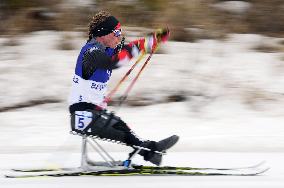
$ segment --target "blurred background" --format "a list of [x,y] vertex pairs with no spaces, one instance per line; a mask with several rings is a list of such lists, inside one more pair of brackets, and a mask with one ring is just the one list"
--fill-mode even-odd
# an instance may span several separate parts
[[0,16],[1,20],[0,35],[19,35],[24,33],[43,30],[66,31],[80,31],[85,32],[87,24],[91,16],[98,11],[103,9],[109,11],[119,18],[124,25],[129,26],[157,27],[167,25],[172,29],[172,40],[183,41],[193,41],[202,38],[222,38],[229,33],[255,33],[273,36],[283,37],[284,24],[283,19],[283,7],[284,2],[281,0],[248,0],[238,1],[216,0],[123,0],[119,1],[111,0],[52,0],[48,1],[40,0],[28,0],[24,1],[18,0],[1,0],[0,5]]
[[[16,130],[28,129],[26,135],[43,134],[37,127],[45,128],[46,135],[41,135],[36,144],[41,146],[49,143],[50,134],[63,135],[69,131],[68,107],[67,100],[70,88],[77,55],[87,39],[88,25],[90,18],[100,10],[108,10],[121,21],[124,34],[128,41],[140,37],[158,28],[168,26],[171,31],[170,41],[163,45],[153,57],[149,66],[144,72],[125,103],[126,108],[122,108],[118,113],[134,126],[136,131],[151,138],[157,137],[152,129],[155,122],[162,123],[166,131],[183,135],[185,145],[180,145],[180,149],[199,150],[258,150],[266,149],[276,151],[283,151],[284,147],[283,109],[284,101],[284,0],[242,0],[237,1],[215,0],[73,0],[0,0],[0,106],[1,132],[14,134]],[[10,134],[0,137],[3,151],[9,151],[20,145],[25,146],[35,144],[31,139],[15,141],[9,148],[5,145]],[[111,89],[130,67],[126,66],[114,72],[110,85]],[[120,95],[114,97],[114,106]],[[177,123],[181,128],[170,126]],[[253,137],[253,141],[248,144],[247,140]],[[154,109],[158,112],[153,113],[150,109]],[[145,128],[146,124],[152,128]]]

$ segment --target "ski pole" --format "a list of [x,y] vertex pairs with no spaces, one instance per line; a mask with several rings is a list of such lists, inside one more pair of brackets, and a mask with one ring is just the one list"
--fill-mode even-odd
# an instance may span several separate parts
[[145,68],[146,66],[149,62],[152,56],[158,47],[157,45],[155,48],[153,48],[150,54],[147,59],[144,63],[143,65],[133,80],[127,88],[123,95],[122,96],[118,106],[122,106],[120,105],[125,101],[128,96],[129,93],[138,79],[142,72]]
[[117,84],[110,92],[106,97],[104,101],[104,102],[108,103],[110,102],[112,97],[117,91],[121,85],[126,79],[134,69],[138,63],[142,60],[145,54],[145,52],[142,52],[142,53],[136,61],[132,66],[126,73],[122,78]]

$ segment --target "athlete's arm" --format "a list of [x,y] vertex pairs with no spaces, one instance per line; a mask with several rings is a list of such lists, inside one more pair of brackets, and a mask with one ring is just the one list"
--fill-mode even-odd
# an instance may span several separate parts
[[82,66],[82,75],[83,79],[89,79],[92,75],[96,69],[112,69],[114,68],[114,64],[112,62],[110,57],[108,56],[103,52],[99,50],[88,50],[84,53],[83,57]]

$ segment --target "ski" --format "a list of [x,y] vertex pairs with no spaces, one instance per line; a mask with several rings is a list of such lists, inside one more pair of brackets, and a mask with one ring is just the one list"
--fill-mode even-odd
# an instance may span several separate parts
[[[179,166],[181,167],[173,166],[146,166],[133,164],[132,167],[135,169],[141,169],[146,170],[144,169],[155,170],[234,170],[251,169],[260,167],[264,165],[265,164],[265,160],[261,162],[254,165],[248,166],[239,167],[225,168],[216,168],[198,167],[193,167],[195,166],[189,167],[190,166],[185,167]],[[73,171],[77,169],[77,170],[80,168],[76,167],[72,168],[68,168],[54,167],[50,168],[46,167],[48,168],[35,168],[17,169],[12,169],[13,171],[20,172],[36,172],[55,171]],[[121,163],[122,165],[122,162]]]
[[223,168],[217,168],[211,167],[213,168],[203,167],[185,167],[179,166],[181,167],[175,166],[150,166],[136,165],[132,165],[133,168],[138,169],[147,169],[152,170],[150,169],[157,170],[240,170],[251,169],[258,168],[264,165],[265,163],[265,161],[263,161],[254,165],[248,166],[239,167]]
[[20,169],[11,169],[12,171],[19,172],[44,172],[59,171],[75,171],[75,170],[80,168],[81,167],[68,168],[60,167],[56,168],[58,167],[54,167],[50,168],[49,167],[45,168],[28,168],[24,169],[26,168]]
[[15,174],[6,175],[5,178],[20,178],[43,177],[53,177],[76,176],[171,176],[226,176],[253,176],[261,174],[270,169],[268,168],[259,168],[240,170],[242,169],[236,170],[218,170],[214,169],[214,170],[210,169],[204,170],[173,170],[149,169],[137,169],[134,168],[130,169],[111,170],[89,171],[80,170],[68,171],[55,171],[35,173]]

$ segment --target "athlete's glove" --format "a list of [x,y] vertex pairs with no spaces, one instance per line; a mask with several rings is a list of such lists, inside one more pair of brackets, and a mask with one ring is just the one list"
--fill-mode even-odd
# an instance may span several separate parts
[[163,28],[156,30],[155,35],[155,36],[158,43],[162,42],[166,42],[168,39],[170,35],[170,32],[168,28]]
[[145,37],[145,42],[144,44],[145,52],[148,53],[152,52],[155,48],[156,49],[160,42],[166,42],[168,40],[170,33],[170,32],[168,28],[165,28],[161,29],[157,29],[155,32],[151,33]]

